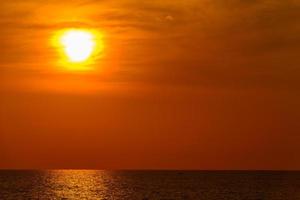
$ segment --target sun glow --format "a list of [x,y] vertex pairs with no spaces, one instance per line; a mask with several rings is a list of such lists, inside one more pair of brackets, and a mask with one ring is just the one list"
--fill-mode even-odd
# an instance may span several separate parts
[[66,29],[58,31],[54,35],[53,40],[53,44],[59,52],[62,59],[60,59],[58,64],[61,68],[59,69],[65,69],[71,71],[88,71],[93,69],[93,65],[95,61],[101,57],[103,50],[103,46],[102,35],[98,31],[86,29]]
[[86,31],[76,30],[70,30],[72,31],[68,31],[64,34],[63,35],[61,39],[61,42],[64,48],[64,50],[70,61],[75,63],[80,62],[86,61],[92,54],[94,50],[95,46],[95,41],[94,36],[90,33]]

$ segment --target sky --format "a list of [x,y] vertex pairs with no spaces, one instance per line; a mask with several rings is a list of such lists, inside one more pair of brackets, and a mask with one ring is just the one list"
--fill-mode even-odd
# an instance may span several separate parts
[[[40,169],[65,168],[104,169],[274,169],[287,170],[300,169],[300,36],[300,0],[294,0],[148,0],[72,0],[67,1],[55,0],[3,0],[0,4],[0,158],[0,168],[11,169],[29,168]],[[51,42],[58,31],[76,28],[98,31],[101,36],[98,40],[104,47],[93,60],[88,71],[72,71],[63,63],[57,46]]]

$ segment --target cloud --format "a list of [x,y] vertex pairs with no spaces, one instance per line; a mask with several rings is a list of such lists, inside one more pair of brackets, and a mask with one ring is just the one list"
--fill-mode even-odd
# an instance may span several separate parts
[[[132,81],[147,82],[153,84],[172,84],[216,86],[223,87],[227,85],[250,85],[254,87],[274,85],[285,85],[285,87],[295,88],[299,85],[295,74],[299,73],[298,67],[300,63],[297,53],[300,47],[299,10],[300,2],[291,0],[283,1],[228,0],[216,1],[212,0],[200,1],[196,0],[180,1],[173,0],[161,1],[142,1],[128,0],[114,1],[78,0],[65,2],[54,0],[47,1],[31,0],[25,2],[17,0],[17,1],[6,1],[1,4],[1,26],[6,28],[0,33],[0,39],[5,41],[5,49],[1,49],[1,54],[5,55],[1,62],[11,62],[18,57],[21,63],[23,58],[29,59],[31,50],[26,49],[33,45],[32,34],[42,35],[46,31],[69,27],[91,27],[107,30],[111,43],[117,44],[110,47],[118,50],[119,58],[122,65],[116,75],[122,81]],[[23,45],[21,49],[14,49],[19,45]],[[284,77],[290,77],[289,81]]]

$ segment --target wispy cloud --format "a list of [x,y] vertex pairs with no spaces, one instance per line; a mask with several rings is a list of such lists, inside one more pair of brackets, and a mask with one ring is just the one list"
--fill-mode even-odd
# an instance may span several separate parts
[[[108,39],[111,43],[111,48],[119,49],[120,71],[115,74],[121,81],[135,81],[161,84],[166,83],[174,84],[209,85],[239,85],[252,85],[256,87],[267,85],[278,85],[282,84],[292,88],[299,85],[295,76],[299,71],[298,67],[300,63],[297,53],[300,49],[300,41],[299,14],[300,2],[291,0],[284,1],[274,0],[254,1],[228,0],[216,1],[212,0],[202,1],[195,0],[183,1],[170,0],[164,1],[140,1],[128,0],[114,1],[78,0],[65,2],[54,0],[46,1],[31,0],[27,1],[6,1],[1,4],[0,25],[5,28],[0,35],[0,39],[4,41],[5,48],[1,50],[3,66],[9,60],[17,60],[23,62],[26,56],[26,60],[37,59],[29,54],[33,51],[30,47],[33,34],[43,38],[43,32],[70,27],[90,27],[102,29],[108,32]],[[15,47],[22,45],[21,49]],[[116,74],[122,74],[121,78]]]

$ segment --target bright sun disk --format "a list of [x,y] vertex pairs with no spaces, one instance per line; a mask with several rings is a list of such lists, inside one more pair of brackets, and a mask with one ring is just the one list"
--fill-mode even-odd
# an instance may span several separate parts
[[64,33],[61,38],[61,44],[63,45],[64,51],[66,55],[70,61],[71,62],[77,63],[86,61],[92,54],[94,50],[96,43],[95,45],[94,35],[91,33],[87,31],[79,30],[71,30]]

